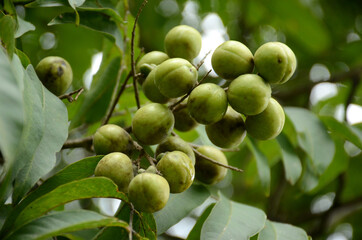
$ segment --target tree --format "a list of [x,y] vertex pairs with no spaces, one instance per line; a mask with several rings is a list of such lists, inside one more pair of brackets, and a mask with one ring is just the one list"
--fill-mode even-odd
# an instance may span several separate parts
[[[129,239],[176,239],[168,229],[187,216],[197,221],[186,239],[309,239],[331,239],[338,234],[344,234],[345,239],[360,239],[362,235],[360,227],[362,195],[360,184],[362,137],[361,113],[362,31],[361,4],[357,1],[303,1],[291,0],[259,1],[176,1],[172,0],[152,1],[57,0],[13,1],[5,0],[1,2],[0,23],[0,141],[1,159],[0,212],[0,239]],[[277,41],[284,42],[294,51],[298,61],[296,73],[285,85],[272,85],[272,96],[280,102],[287,116],[282,133],[274,140],[260,141],[247,136],[237,148],[223,150],[230,165],[226,177],[222,182],[211,186],[195,181],[186,192],[171,195],[165,207],[156,213],[148,213],[135,210],[125,194],[109,178],[93,176],[97,164],[103,156],[95,155],[92,140],[97,129],[107,123],[113,123],[130,132],[133,117],[138,108],[150,102],[143,93],[137,80],[140,76],[134,66],[145,53],[155,50],[164,51],[164,37],[171,28],[182,23],[195,27],[202,33],[205,43],[213,30],[217,33],[194,61],[203,82],[221,85],[226,82],[212,72],[207,53],[229,38],[244,43],[254,53],[264,42]],[[74,79],[71,86],[64,95],[56,96],[42,85],[35,70],[37,63],[46,56],[61,56],[72,66]],[[212,145],[202,124],[192,131],[174,133],[189,143],[197,155],[199,145]],[[131,159],[145,168],[153,164],[156,146],[136,144],[137,154]],[[105,216],[95,198],[113,198],[123,200],[114,216]],[[322,87],[328,87],[329,95],[321,96]],[[181,103],[180,98],[170,104],[172,109]],[[358,118],[358,122],[351,121],[353,116]]]

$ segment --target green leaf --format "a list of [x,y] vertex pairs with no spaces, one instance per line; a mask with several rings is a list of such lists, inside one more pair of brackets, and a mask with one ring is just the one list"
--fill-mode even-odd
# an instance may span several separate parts
[[265,228],[259,233],[258,240],[287,240],[291,239],[291,235],[293,240],[308,240],[308,236],[304,230],[298,227],[293,226],[289,224],[286,224],[274,222],[267,220],[266,223]]
[[261,231],[265,224],[266,216],[264,212],[259,209],[246,205],[232,201],[223,196],[221,196],[219,201],[216,204],[207,218],[202,228],[201,233],[201,240],[231,240],[229,239],[248,240],[252,236],[256,234]]
[[75,210],[69,211],[56,212],[39,218],[25,225],[4,239],[10,239],[14,240],[21,239],[46,239],[60,234],[65,233],[86,229],[102,227],[107,226],[115,226],[129,230],[128,229],[128,224],[116,218],[112,217],[107,217],[92,211],[82,210]]
[[187,240],[198,240],[200,239],[202,227],[207,218],[210,214],[212,210],[215,205],[215,203],[209,205],[204,211],[200,217],[198,218],[196,223],[193,228],[189,234],[187,238]]
[[15,47],[15,52],[19,58],[23,67],[25,68],[29,65],[31,64],[30,60],[27,55],[23,52],[16,48]]
[[82,6],[85,1],[86,0],[68,0],[69,5],[74,9],[78,8],[78,7]]
[[15,39],[14,37],[15,33],[15,29],[16,25],[15,21],[11,16],[7,15],[4,16],[0,18],[0,38],[6,50],[8,55],[10,58],[11,59],[13,55],[15,47]]
[[24,20],[18,16],[18,27],[15,33],[15,38],[18,38],[24,34],[30,31],[34,31],[35,30],[35,26],[29,22],[28,22]]
[[192,185],[189,189],[182,193],[176,194],[170,194],[170,197],[165,207],[161,210],[153,214],[155,218],[157,224],[158,234],[161,234],[184,218],[194,209],[203,203],[210,195],[208,191],[204,186],[200,185]]
[[69,4],[67,0],[37,0],[27,4],[26,7],[56,7],[65,6],[69,6]]

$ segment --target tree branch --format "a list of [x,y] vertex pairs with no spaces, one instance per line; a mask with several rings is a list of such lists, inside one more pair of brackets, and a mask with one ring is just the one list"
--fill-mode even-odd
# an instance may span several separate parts
[[85,148],[90,150],[92,146],[93,138],[94,137],[90,136],[88,137],[87,137],[79,139],[75,139],[67,140],[63,145],[62,149],[77,148]]
[[[80,89],[74,91],[67,94],[62,95],[57,98],[62,99],[67,99],[70,103],[77,100],[80,95],[81,95],[84,90],[84,88],[80,88]],[[72,95],[75,95],[73,94],[77,94],[75,98],[72,97]]]
[[207,57],[211,52],[211,49],[210,51],[205,54],[205,55],[196,66],[196,69],[199,70],[202,65],[203,65],[205,60]]

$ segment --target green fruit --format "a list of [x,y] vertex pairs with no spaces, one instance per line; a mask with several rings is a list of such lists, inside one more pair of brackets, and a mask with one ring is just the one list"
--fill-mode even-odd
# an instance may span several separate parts
[[150,69],[146,66],[156,66],[168,59],[169,59],[168,55],[166,53],[159,51],[150,51],[152,52],[147,53],[140,59],[136,65],[136,69],[135,69],[137,73],[142,73],[142,76],[138,78],[138,79],[141,85],[142,84],[150,71]]
[[[200,181],[206,184],[215,184],[223,180],[227,173],[227,169],[211,162],[200,156],[196,155],[196,165],[195,163],[196,178]],[[225,165],[229,165],[225,156],[221,151],[214,147],[210,146],[202,146],[197,148],[197,151],[203,155]]]
[[168,32],[165,38],[165,49],[167,54],[172,58],[178,57],[179,58],[183,58],[190,61],[196,57],[197,57],[201,49],[202,39],[200,33],[195,29],[189,26],[184,25],[180,25],[173,28]]
[[180,193],[184,191],[190,187],[193,181],[195,174],[195,169],[193,164],[190,158],[184,153],[180,151],[172,151],[174,152],[169,152],[164,155],[157,165],[157,169],[161,172],[162,176],[166,179],[169,184],[171,193]]
[[122,153],[118,152],[115,152],[108,154],[101,159],[98,163],[95,169],[95,176],[102,176],[107,177],[114,181],[118,186],[119,191],[127,193],[129,184],[134,176],[132,162],[128,156]]
[[267,106],[269,102],[271,95],[271,88],[269,84],[264,81],[261,77],[255,74],[246,74],[240,76],[233,80],[229,86],[227,93],[228,100],[230,104],[236,111],[245,115],[255,115],[261,113]]
[[198,124],[195,120],[191,117],[187,108],[187,102],[188,98],[187,98],[179,105],[173,110],[174,117],[175,119],[175,123],[174,128],[178,130],[178,131],[185,132],[189,131],[195,128]]
[[238,146],[244,139],[246,134],[244,121],[240,113],[237,112],[230,107],[228,107],[227,111],[223,118],[219,121],[213,124],[207,125],[205,129],[209,139],[214,144],[219,147],[226,148],[230,148]]
[[155,84],[155,69],[153,69],[147,77],[145,81],[143,82],[142,87],[143,92],[147,98],[153,102],[160,103],[165,103],[170,99],[161,94],[161,93]]
[[228,105],[227,96],[224,90],[219,86],[215,84],[211,83],[206,83],[200,85],[193,89],[189,97],[188,101],[188,105],[187,107],[192,118],[194,118],[198,123],[205,124],[211,124],[221,120],[225,113]]
[[145,172],[157,174],[158,170],[157,170],[156,166],[155,166],[152,165],[148,167]]
[[169,136],[169,137],[164,140],[166,141],[164,141],[158,145],[156,149],[155,154],[157,156],[162,153],[176,151],[180,151],[186,154],[191,160],[194,166],[195,162],[195,155],[193,150],[191,146],[186,142],[182,139],[178,137]]
[[140,174],[133,178],[129,185],[129,199],[137,210],[143,212],[147,212],[152,213],[161,210],[166,204],[169,198],[170,189],[168,183],[166,179],[156,174],[150,173],[145,172]]
[[121,152],[130,155],[134,149],[133,140],[129,134],[122,128],[116,125],[112,124],[108,124],[99,128],[96,132],[93,137],[93,144],[96,154],[101,155],[107,154],[113,152]]
[[268,42],[259,47],[255,53],[254,58],[255,66],[257,71],[267,82],[275,84],[280,84],[288,81],[294,72],[296,68],[296,59],[294,54],[290,48],[284,44],[279,42]]
[[247,133],[251,136],[256,139],[263,140],[267,140],[272,139],[278,136],[282,130],[284,125],[285,120],[285,116],[283,108],[281,106],[275,99],[271,98],[269,103],[266,109],[261,113],[257,115],[247,117],[246,122],[245,121]]
[[191,63],[184,59],[180,58],[173,58],[166,61],[162,63],[156,68],[155,83],[158,88],[163,95],[170,98],[174,98],[182,96],[189,92],[196,85],[197,81],[198,73],[195,67]]
[[72,82],[73,78],[73,73],[70,64],[64,59],[60,57],[54,56],[48,56],[50,57],[43,58],[38,64],[35,69],[39,79],[40,79],[43,84],[49,91],[58,96],[64,93],[68,89]]
[[132,121],[132,131],[134,135],[140,143],[148,145],[158,144],[164,140],[170,135],[174,125],[174,117],[171,111],[165,106],[161,104],[157,103],[151,103],[144,106],[137,110]]
[[214,70],[219,76],[228,80],[231,80],[243,74],[250,73],[252,72],[254,67],[253,56],[250,50],[243,44],[240,42],[231,40],[225,42],[216,48],[212,56],[211,63],[212,61],[212,66]]

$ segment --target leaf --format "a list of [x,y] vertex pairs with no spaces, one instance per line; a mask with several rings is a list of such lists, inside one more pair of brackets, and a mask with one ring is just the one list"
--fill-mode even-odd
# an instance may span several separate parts
[[25,225],[12,234],[5,238],[14,240],[21,239],[46,239],[64,233],[76,231],[86,229],[102,227],[107,226],[116,226],[121,228],[128,229],[128,224],[116,218],[112,217],[107,217],[100,214],[92,211],[82,210],[75,210],[71,211],[67,211],[57,212],[44,216],[33,221]]
[[265,224],[266,216],[264,212],[256,208],[246,205],[240,203],[234,202],[221,195],[220,200],[216,204],[207,218],[202,228],[201,233],[201,240],[211,240],[215,239],[220,240],[231,240],[229,239],[248,240],[252,236],[256,234],[261,231]]
[[31,64],[30,60],[27,55],[23,52],[16,48],[15,47],[15,52],[19,58],[23,67],[25,68],[29,65]]
[[65,6],[69,6],[69,4],[67,0],[38,0],[34,1],[25,5],[27,7],[46,7],[56,7]]
[[291,239],[291,235],[293,240],[308,240],[308,236],[304,230],[298,227],[293,226],[289,224],[286,224],[274,222],[267,220],[266,223],[265,228],[259,233],[258,240],[287,240]]
[[189,234],[187,238],[187,240],[198,240],[200,239],[201,231],[203,225],[207,218],[210,214],[212,210],[215,205],[215,203],[213,203],[207,207],[199,218],[198,218],[196,223],[193,228]]
[[28,22],[24,20],[18,16],[17,18],[18,20],[18,27],[15,33],[15,38],[18,38],[24,34],[30,31],[34,31],[35,30],[35,26],[29,22]]
[[277,140],[280,146],[282,154],[282,160],[284,167],[285,176],[288,182],[292,185],[294,185],[302,174],[302,166],[299,158],[295,152],[295,151],[292,145],[286,136],[282,133],[277,137]]
[[170,197],[165,207],[161,210],[155,213],[154,214],[158,231],[158,234],[161,234],[184,218],[194,209],[203,203],[210,195],[208,191],[204,186],[200,185],[193,185],[183,193],[175,194],[170,194]]
[[82,6],[85,1],[86,0],[68,0],[69,5],[74,9],[76,9],[78,7]]
[[14,37],[16,24],[14,19],[10,16],[8,15],[6,15],[0,18],[0,38],[2,43],[3,43],[8,55],[10,58],[11,59],[13,55],[15,47],[15,41]]

